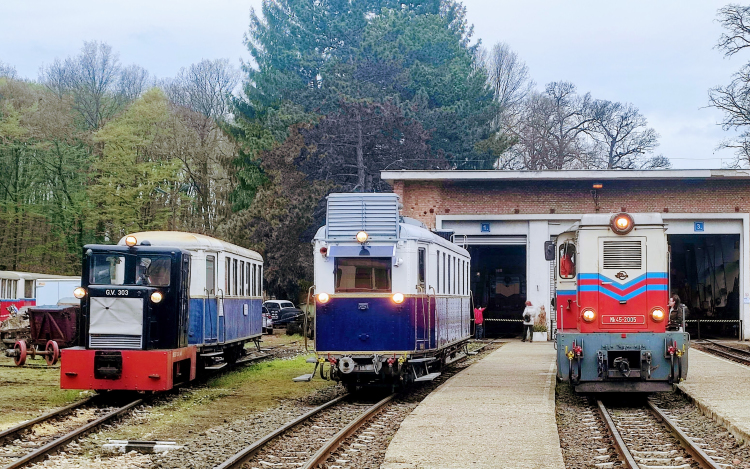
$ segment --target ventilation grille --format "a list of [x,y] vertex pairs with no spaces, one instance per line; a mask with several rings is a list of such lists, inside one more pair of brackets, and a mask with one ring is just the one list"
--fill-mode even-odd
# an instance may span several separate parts
[[399,214],[399,207],[398,194],[386,193],[388,194],[332,194],[328,196],[327,217],[327,239],[354,239],[359,231],[366,231],[371,238],[397,238],[398,234]]
[[642,269],[642,244],[640,240],[634,241],[603,241],[603,269]]
[[108,334],[91,334],[89,337],[89,347],[97,349],[142,349],[142,336]]

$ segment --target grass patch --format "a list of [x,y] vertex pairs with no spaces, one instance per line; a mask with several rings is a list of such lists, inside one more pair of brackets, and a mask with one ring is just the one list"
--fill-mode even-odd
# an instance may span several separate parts
[[[41,415],[52,410],[82,399],[82,392],[75,390],[60,390],[59,385],[59,376],[60,372],[59,367],[51,368],[5,367],[0,368],[0,429],[8,428],[30,418]],[[0,359],[0,365],[14,365],[13,360],[3,355]],[[27,363],[44,364],[44,360],[28,360]]]
[[154,406],[148,415],[130,424],[120,426],[115,430],[107,433],[106,437],[116,439],[170,439],[185,441],[195,434],[238,418],[276,406],[281,400],[301,398],[316,390],[334,386],[335,383],[318,379],[307,383],[293,383],[292,378],[312,371],[313,365],[305,362],[306,356],[299,356],[292,359],[280,359],[243,367],[208,380],[204,385],[190,387],[180,390],[180,395],[166,403]]

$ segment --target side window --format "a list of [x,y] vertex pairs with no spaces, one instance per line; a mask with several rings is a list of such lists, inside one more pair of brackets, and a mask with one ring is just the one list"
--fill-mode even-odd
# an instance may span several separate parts
[[206,288],[209,294],[215,294],[215,277],[216,271],[215,260],[215,256],[210,256],[206,256]]
[[233,293],[236,297],[238,294],[238,261],[237,259],[233,259],[233,267],[232,288]]
[[451,260],[452,258],[449,254],[447,257],[447,264],[448,262],[447,271],[447,289],[446,291],[449,295],[453,293],[451,287],[451,277],[452,271],[451,266],[452,262]]
[[574,244],[569,242],[562,243],[559,248],[559,274],[561,279],[568,279],[575,278],[576,274],[576,249]]
[[464,291],[464,270],[463,265],[464,267],[464,262],[462,259],[459,264],[460,265],[459,270],[460,274],[460,278],[459,287],[460,293],[462,296],[465,292]]
[[246,284],[247,295],[250,296],[254,296],[253,286],[251,274],[251,263],[247,261],[246,268],[246,280],[247,286]]
[[438,249],[437,253],[436,260],[435,266],[436,264],[436,285],[437,293],[441,293],[440,286],[440,252]]
[[245,295],[245,262],[240,260],[239,265],[239,293],[240,297]]
[[444,294],[448,292],[446,292],[446,270],[447,266],[446,261],[446,254],[447,253],[443,252],[442,259],[443,274],[441,279],[442,283],[442,288],[441,290]]
[[225,289],[224,294],[228,296],[231,294],[230,286],[231,284],[231,260],[228,256],[225,261]]
[[425,256],[426,256],[426,252],[425,248],[418,248],[418,284],[424,288],[425,284],[426,265],[426,261]]

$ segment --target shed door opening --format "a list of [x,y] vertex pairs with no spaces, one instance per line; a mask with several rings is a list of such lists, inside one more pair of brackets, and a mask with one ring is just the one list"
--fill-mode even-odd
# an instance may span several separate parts
[[471,285],[475,306],[483,306],[487,308],[484,313],[485,323],[485,333],[488,338],[515,335],[519,335],[522,330],[521,323],[515,322],[492,321],[495,319],[520,319],[526,299],[526,245],[469,245],[467,248],[471,256]]
[[[671,252],[670,275],[670,295],[676,293],[688,309],[687,320],[738,320],[740,308],[740,264],[739,235],[701,235],[676,234],[667,236]],[[739,337],[739,323],[701,322],[700,327],[700,336],[723,338]],[[687,328],[692,337],[698,338],[698,324],[690,322]]]

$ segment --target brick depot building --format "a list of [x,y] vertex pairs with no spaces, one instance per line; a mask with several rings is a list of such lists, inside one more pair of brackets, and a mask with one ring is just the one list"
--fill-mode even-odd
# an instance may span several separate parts
[[[403,215],[420,220],[432,229],[452,232],[454,242],[465,246],[472,255],[472,292],[476,301],[488,307],[487,318],[519,318],[525,299],[548,309],[554,293],[554,265],[544,259],[544,243],[570,228],[584,213],[659,212],[665,221],[670,249],[670,291],[679,295],[690,311],[689,319],[701,319],[701,333],[724,337],[738,337],[742,323],[744,339],[750,337],[750,243],[750,170],[687,170],[621,171],[594,170],[588,171],[383,171],[381,177],[391,184],[403,203]],[[487,331],[496,335],[507,332],[508,323],[490,322]],[[695,337],[698,325],[694,323],[687,328]],[[707,322],[719,320],[736,322]]]

